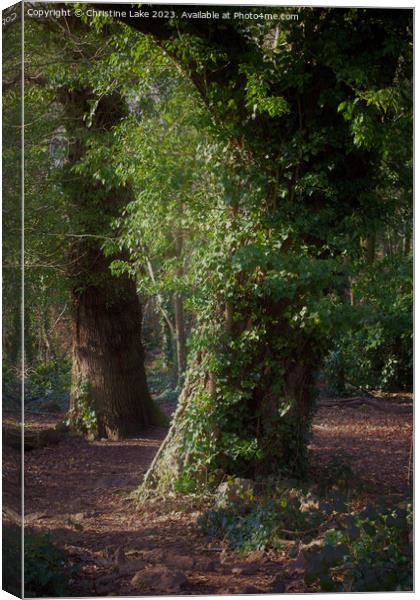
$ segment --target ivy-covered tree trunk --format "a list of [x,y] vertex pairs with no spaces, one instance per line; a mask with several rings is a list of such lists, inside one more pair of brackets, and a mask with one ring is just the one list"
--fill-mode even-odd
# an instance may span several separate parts
[[[198,351],[190,364],[182,394],[168,435],[155,458],[140,489],[140,497],[177,490],[191,490],[202,485],[215,485],[226,475],[254,478],[269,475],[298,476],[304,474],[307,464],[307,444],[316,395],[314,384],[314,370],[317,360],[314,342],[301,332],[294,332],[284,323],[267,331],[266,335],[254,343],[248,365],[241,366],[242,352],[232,354],[232,346],[245,339],[250,331],[260,326],[267,314],[267,306],[262,309],[261,318],[250,325],[250,318],[245,326],[241,325],[226,338],[225,331],[220,337],[220,345]],[[229,365],[216,373],[212,367],[224,363]],[[296,353],[289,352],[292,345]],[[249,376],[255,380],[252,384]]]

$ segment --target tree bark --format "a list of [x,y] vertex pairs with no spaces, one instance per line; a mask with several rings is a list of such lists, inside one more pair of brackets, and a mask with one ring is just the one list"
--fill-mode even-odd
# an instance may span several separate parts
[[[184,306],[182,292],[176,291],[173,296],[173,300],[175,323],[176,347],[177,375],[178,386],[181,382],[186,368],[186,336],[185,329]],[[176,229],[173,235],[176,255],[179,264],[175,274],[181,279],[184,275],[183,258],[183,234],[181,229]],[[182,219],[183,206],[179,204],[179,218]]]
[[[71,405],[70,412],[73,424],[83,428],[83,424],[96,436],[116,439],[137,433],[144,427],[160,422],[159,414],[149,394],[144,366],[144,354],[141,341],[141,306],[138,299],[134,283],[126,277],[112,278],[107,263],[98,250],[98,259],[96,263],[96,274],[102,268],[102,285],[90,285],[81,291],[74,290],[73,359]],[[104,285],[104,279],[108,279],[108,286]],[[93,422],[88,422],[91,415]]]
[[182,294],[179,292],[174,293],[174,309],[175,319],[176,341],[177,372],[178,383],[181,381],[186,368],[186,342],[185,327],[184,310]]

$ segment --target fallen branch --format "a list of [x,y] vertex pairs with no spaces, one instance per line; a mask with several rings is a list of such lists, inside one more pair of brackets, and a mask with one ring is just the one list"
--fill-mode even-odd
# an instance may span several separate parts
[[353,398],[328,401],[322,401],[319,406],[328,407],[359,407],[363,405],[369,405],[379,409],[382,411],[388,411],[396,413],[404,413],[406,414],[411,412],[411,406],[402,406],[384,398],[379,400],[377,397],[366,398],[354,397]]
[[368,390],[365,388],[361,386],[359,386],[355,384],[346,378],[344,377],[345,382],[355,389],[357,389],[361,391],[365,394],[370,398],[376,398],[376,396]]
[[[25,451],[41,448],[50,445],[56,444],[63,438],[63,433],[52,428],[39,431],[24,431],[24,443],[23,447]],[[3,442],[4,444],[17,450],[21,450],[22,446],[22,429],[15,427],[3,427]]]

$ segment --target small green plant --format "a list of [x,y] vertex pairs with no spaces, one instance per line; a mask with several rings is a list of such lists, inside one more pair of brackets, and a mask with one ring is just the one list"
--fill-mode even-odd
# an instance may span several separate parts
[[412,527],[412,506],[408,504],[392,509],[370,505],[359,513],[346,515],[341,528],[331,529],[325,533],[322,543],[309,549],[304,552],[305,564],[305,580],[308,585],[318,584],[322,591],[350,591],[354,592],[379,591],[408,591],[413,589],[412,568],[412,545],[410,532]]
[[69,390],[71,381],[71,363],[70,358],[66,357],[62,359],[55,359],[38,364],[29,370],[26,380],[32,395],[43,395],[54,392],[64,392]]
[[247,553],[252,551],[265,549],[268,545],[271,539],[273,531],[276,526],[276,513],[270,506],[256,505],[251,509],[243,514],[239,514],[234,510],[224,509],[208,511],[199,520],[198,525],[201,531],[207,535],[219,539],[225,539],[233,549],[243,553]]
[[77,400],[75,407],[69,411],[69,413],[66,424],[70,426],[74,426],[83,430],[89,433],[95,433],[97,426],[97,414],[95,409],[92,405],[92,401],[90,395],[90,386],[89,382],[86,378],[82,377],[75,385],[72,392]]
[[233,550],[243,553],[270,548],[281,548],[288,541],[309,538],[316,532],[324,517],[324,513],[319,510],[317,500],[310,494],[294,489],[280,491],[276,498],[252,500],[248,498],[240,499],[224,508],[210,510],[202,515],[198,521],[198,527],[205,535],[226,541]]
[[147,369],[147,378],[149,389],[154,399],[158,404],[169,403],[176,405],[179,394],[179,390],[176,386],[176,381],[174,381],[174,377],[173,368],[172,370],[164,366],[162,357],[159,357],[154,360],[153,366]]
[[[25,394],[25,405],[29,405],[32,412],[51,410],[53,412],[65,411],[68,407],[71,378],[71,360],[67,357],[63,358],[56,358],[30,366],[25,372],[24,376]],[[12,409],[20,406],[21,388],[21,373],[3,362],[3,394],[6,408]]]
[[179,493],[186,494],[190,494],[196,492],[196,481],[188,476],[188,474],[184,473],[178,478],[175,484],[175,491]]
[[28,597],[65,596],[67,591],[67,582],[71,574],[67,564],[67,556],[64,550],[54,544],[50,535],[25,531],[24,554],[25,596]]

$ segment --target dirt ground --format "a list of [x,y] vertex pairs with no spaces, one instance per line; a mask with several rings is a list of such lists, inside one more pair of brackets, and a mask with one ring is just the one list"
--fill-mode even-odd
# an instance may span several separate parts
[[[81,438],[66,436],[57,444],[25,452],[25,522],[27,527],[50,532],[54,540],[65,547],[80,574],[71,582],[71,593],[76,596],[191,594],[273,593],[306,591],[299,561],[288,558],[285,552],[255,552],[246,558],[236,555],[200,534],[195,525],[201,507],[187,500],[184,504],[156,501],[139,508],[128,498],[129,493],[138,486],[166,432],[164,428],[154,428],[138,438],[117,442],[103,441],[89,442]],[[372,401],[364,399],[321,399],[314,421],[311,446],[314,468],[327,469],[332,459],[348,461],[355,475],[364,484],[363,495],[403,495],[407,493],[412,433],[412,402],[408,395],[389,395]],[[19,453],[9,447],[3,456],[6,491],[3,502],[6,519],[17,509],[16,501],[19,484]],[[55,425],[60,415],[26,414],[26,427],[31,431],[47,429]],[[168,413],[173,409],[169,405],[164,408]]]

